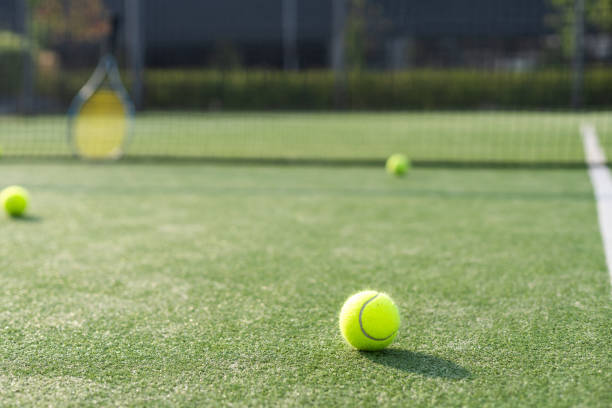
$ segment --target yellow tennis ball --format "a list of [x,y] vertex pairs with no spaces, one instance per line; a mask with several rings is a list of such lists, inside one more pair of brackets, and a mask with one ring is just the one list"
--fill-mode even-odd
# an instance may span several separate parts
[[410,161],[405,155],[401,154],[393,154],[387,159],[386,164],[386,170],[389,174],[399,176],[404,175],[410,167]]
[[380,350],[391,344],[397,335],[400,324],[400,317],[398,309],[390,297],[384,293],[368,290],[353,295],[345,302],[341,310],[339,320],[341,333],[346,341],[356,349],[369,351]]
[[23,215],[28,205],[29,199],[29,195],[27,191],[23,188],[19,186],[11,186],[6,188],[0,192],[0,201],[5,210],[10,216],[17,217]]

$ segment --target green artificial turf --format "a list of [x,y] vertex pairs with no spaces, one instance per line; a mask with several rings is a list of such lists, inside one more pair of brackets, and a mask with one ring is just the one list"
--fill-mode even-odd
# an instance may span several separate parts
[[[612,124],[610,112],[580,114],[563,112],[469,112],[323,113],[221,113],[148,112],[137,115],[134,126],[134,135],[126,150],[127,156],[140,157],[144,156],[260,158],[349,160],[354,159],[384,159],[394,152],[402,152],[417,161],[557,162],[583,162],[583,153],[579,130],[580,124],[584,122],[595,125],[609,157],[612,157]],[[70,152],[67,142],[66,119],[63,115],[30,117],[0,116],[0,143],[6,156],[68,156]]]
[[[605,407],[612,405],[612,302],[591,188],[585,170],[415,170],[402,180],[388,177],[382,168],[272,167],[120,164],[90,165],[75,162],[50,164],[0,164],[2,184],[23,184],[33,196],[30,216],[20,220],[0,219],[0,396],[1,405],[150,406],[354,406]],[[390,292],[399,307],[403,321],[398,339],[387,351],[376,353],[355,352],[341,340],[336,316],[347,296],[366,287]]]

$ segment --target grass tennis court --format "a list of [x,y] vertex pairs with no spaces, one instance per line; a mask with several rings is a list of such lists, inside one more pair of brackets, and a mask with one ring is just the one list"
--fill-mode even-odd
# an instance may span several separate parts
[[[86,164],[75,161],[54,163],[0,163],[1,180],[29,188],[33,200],[29,218],[19,220],[1,219],[0,295],[0,396],[4,405],[122,405],[145,406],[189,405],[364,406],[611,406],[612,349],[610,291],[591,187],[585,170],[490,170],[416,169],[405,179],[389,178],[381,168],[159,164]],[[403,320],[398,340],[384,352],[359,353],[344,344],[337,328],[337,313],[348,294],[369,287],[388,291],[397,302]],[[227,139],[210,142],[213,147],[226,146],[228,154],[241,155],[231,137],[243,137],[252,125],[257,137],[264,137],[259,116],[248,116],[233,129],[217,115],[201,119],[202,130],[226,130]],[[3,118],[2,143],[9,152],[11,137],[5,129],[19,129],[28,136],[37,122]],[[61,118],[55,118],[49,135],[36,134],[61,150]],[[384,153],[362,149],[370,136],[363,137],[351,155]],[[153,127],[162,120],[149,114],[136,125]],[[316,149],[328,139],[315,137],[304,149]],[[316,121],[298,121],[306,125],[298,131],[317,130]],[[135,141],[132,152],[145,151],[145,141]],[[183,146],[200,135],[182,134]],[[268,114],[271,123],[293,119]],[[558,124],[558,135],[570,131]],[[401,122],[404,115],[388,115]]]
[[0,407],[463,407],[612,408],[612,0],[489,0],[424,2],[399,0],[166,1],[162,0],[0,0]]
[[[133,139],[125,154],[132,157],[145,157],[149,156],[276,159],[311,159],[352,160],[369,159],[382,160],[395,151],[404,151],[415,161],[492,162],[569,162],[580,163],[584,159],[579,131],[580,124],[586,122],[595,124],[604,147],[612,158],[612,121],[608,112],[578,114],[565,112],[458,112],[438,113],[434,112],[394,113],[218,113],[151,112],[140,114],[135,121]],[[66,119],[64,115],[44,116],[30,117],[6,116],[0,117],[0,143],[6,156],[64,156],[70,154],[66,138]]]

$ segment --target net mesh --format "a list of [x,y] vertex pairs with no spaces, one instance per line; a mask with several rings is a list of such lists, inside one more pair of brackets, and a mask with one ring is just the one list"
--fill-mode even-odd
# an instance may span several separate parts
[[124,83],[137,109],[130,143],[125,146],[124,157],[267,160],[378,161],[397,151],[420,163],[580,163],[584,161],[579,129],[582,123],[593,124],[608,155],[612,158],[612,0],[471,0],[467,1],[435,0],[424,2],[393,0],[281,0],[264,2],[183,0],[175,3],[161,0],[43,0],[33,3],[22,0],[1,0],[0,5],[0,146],[5,157],[71,157],[72,150],[67,142],[68,121],[65,115],[71,100],[91,75],[100,57],[100,46],[109,32],[109,15],[119,13],[122,22],[117,55]]

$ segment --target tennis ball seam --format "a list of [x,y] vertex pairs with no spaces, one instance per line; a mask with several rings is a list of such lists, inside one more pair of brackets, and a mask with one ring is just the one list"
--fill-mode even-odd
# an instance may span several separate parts
[[384,341],[388,339],[393,336],[396,332],[396,331],[392,332],[390,335],[383,338],[376,338],[372,336],[367,333],[363,326],[362,317],[364,311],[367,305],[377,297],[380,295],[378,294],[377,294],[365,302],[364,303],[361,308],[359,314],[359,323],[362,334],[368,338],[375,341]]

